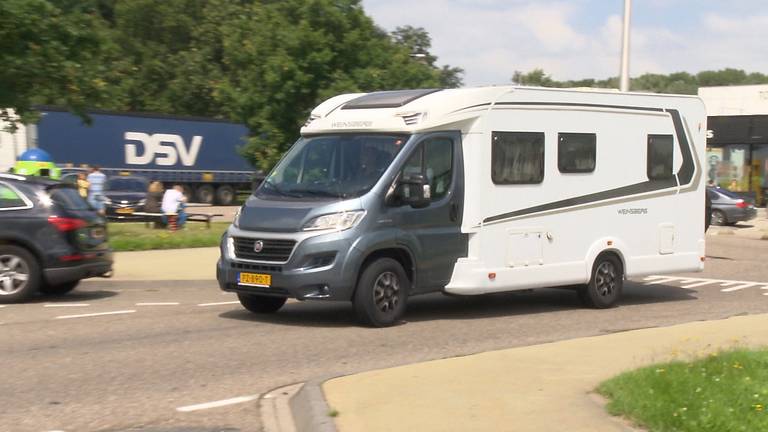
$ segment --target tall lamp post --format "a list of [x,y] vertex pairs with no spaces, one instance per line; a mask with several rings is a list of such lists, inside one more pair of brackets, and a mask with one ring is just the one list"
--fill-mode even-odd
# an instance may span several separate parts
[[620,91],[624,92],[629,91],[630,84],[629,71],[629,40],[630,28],[631,6],[631,0],[624,0],[624,17],[623,24],[622,47],[622,52],[620,76]]

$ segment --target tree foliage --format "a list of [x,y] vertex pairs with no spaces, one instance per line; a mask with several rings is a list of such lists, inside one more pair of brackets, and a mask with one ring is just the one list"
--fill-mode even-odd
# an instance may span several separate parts
[[437,65],[435,57],[429,53],[432,40],[423,28],[401,27],[391,35],[375,25],[357,0],[3,0],[0,5],[0,107],[12,107],[25,114],[33,104],[59,104],[81,112],[85,107],[127,111],[139,111],[214,117],[246,124],[251,132],[241,152],[258,167],[268,169],[296,138],[312,107],[321,101],[338,93],[425,87],[460,87],[462,69]]
[[[768,75],[760,73],[752,73],[748,74],[742,70],[727,68],[716,71],[702,71],[695,75],[684,72],[678,72],[666,75],[646,73],[630,80],[630,90],[635,91],[641,91],[661,93],[684,94],[696,94],[699,87],[711,86],[763,84],[768,83]],[[600,80],[590,79],[558,81],[554,80],[541,69],[535,69],[526,73],[515,71],[512,78],[512,82],[521,85],[564,88],[583,87],[608,88],[618,88],[619,81],[617,77]]]

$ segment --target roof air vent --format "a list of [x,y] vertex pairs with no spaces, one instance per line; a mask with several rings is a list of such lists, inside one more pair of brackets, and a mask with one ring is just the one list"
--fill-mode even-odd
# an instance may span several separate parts
[[426,113],[418,112],[416,113],[408,113],[398,114],[398,116],[402,118],[405,124],[409,126],[415,125],[419,123],[426,118]]
[[314,121],[320,118],[320,116],[311,114],[307,120],[304,124],[303,127],[307,127]]

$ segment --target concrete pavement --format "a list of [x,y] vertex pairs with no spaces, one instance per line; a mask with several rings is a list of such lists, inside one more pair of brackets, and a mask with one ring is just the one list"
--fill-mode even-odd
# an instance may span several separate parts
[[375,432],[412,430],[417,431],[549,431],[562,430],[591,432],[632,430],[625,422],[609,416],[591,393],[599,383],[621,372],[654,363],[709,354],[720,349],[768,345],[768,315],[737,316],[724,320],[691,323],[661,328],[646,329],[485,353],[357,374],[327,381],[323,387],[330,409],[337,411],[336,426],[340,432],[364,431]]

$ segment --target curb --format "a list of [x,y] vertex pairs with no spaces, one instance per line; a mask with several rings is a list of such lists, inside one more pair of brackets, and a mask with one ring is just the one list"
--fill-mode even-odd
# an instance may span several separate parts
[[333,418],[329,415],[330,409],[325,399],[321,386],[326,381],[333,377],[329,377],[283,387],[273,390],[261,397],[259,405],[264,432],[337,432]]

